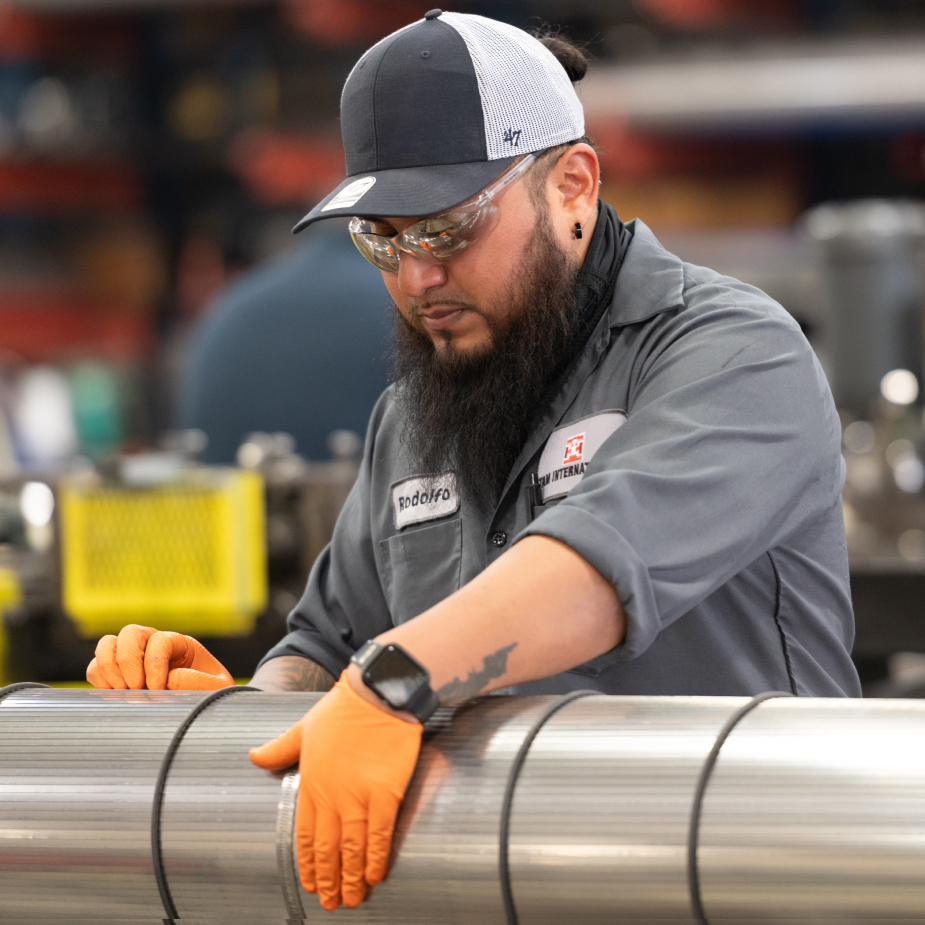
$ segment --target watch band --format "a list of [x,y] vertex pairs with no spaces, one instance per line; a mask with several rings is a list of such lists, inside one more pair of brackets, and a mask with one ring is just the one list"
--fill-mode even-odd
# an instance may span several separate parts
[[[383,700],[395,709],[401,709],[412,713],[422,724],[428,720],[440,705],[439,700],[429,684],[429,671],[401,646],[394,643],[388,644],[400,652],[423,672],[426,679],[404,705],[398,706],[391,704],[377,689],[375,684],[369,684],[370,688]],[[351,658],[351,662],[357,665],[365,675],[365,669],[370,667],[385,647],[374,640],[368,640]],[[364,683],[368,683],[364,676]]]
[[426,722],[440,706],[439,700],[436,694],[432,689],[429,684],[425,684],[409,702],[405,709],[415,715],[422,724]]

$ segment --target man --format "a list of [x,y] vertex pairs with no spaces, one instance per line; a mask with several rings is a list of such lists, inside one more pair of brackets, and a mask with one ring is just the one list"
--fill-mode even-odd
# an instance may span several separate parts
[[[354,241],[379,268],[396,308],[396,384],[380,398],[369,425],[362,471],[282,642],[267,655],[253,682],[269,690],[334,688],[289,732],[252,752],[254,762],[269,769],[301,762],[297,836],[301,879],[327,909],[358,904],[385,874],[394,817],[418,753],[422,724],[436,706],[503,689],[553,693],[588,686],[607,693],[743,695],[778,688],[805,695],[856,696],[860,688],[849,657],[853,628],[840,497],[843,475],[839,423],[822,371],[794,321],[761,291],[674,258],[639,220],[624,226],[612,209],[598,203],[598,157],[584,138],[583,112],[565,69],[542,43],[511,27],[482,18],[435,11],[367,51],[347,80],[341,107],[349,178],[299,225],[351,213]],[[88,675],[99,686],[216,687],[231,681],[196,641],[135,626],[102,641]],[[575,79],[584,71],[574,52],[551,40]]]

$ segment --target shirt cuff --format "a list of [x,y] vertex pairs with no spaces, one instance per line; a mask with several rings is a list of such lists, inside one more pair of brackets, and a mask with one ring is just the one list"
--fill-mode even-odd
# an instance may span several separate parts
[[586,510],[563,502],[542,514],[515,538],[515,542],[529,535],[548,536],[567,545],[582,557],[614,586],[627,617],[626,635],[619,646],[572,670],[594,676],[618,663],[632,660],[645,652],[658,636],[661,626],[654,590],[647,567],[626,539],[612,526]]

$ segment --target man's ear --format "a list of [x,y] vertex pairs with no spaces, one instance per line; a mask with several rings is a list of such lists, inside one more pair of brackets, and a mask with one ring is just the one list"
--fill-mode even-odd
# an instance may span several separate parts
[[577,143],[564,152],[549,175],[549,189],[555,204],[569,222],[578,222],[585,223],[596,210],[600,177],[600,167],[597,155],[593,148],[585,143]]

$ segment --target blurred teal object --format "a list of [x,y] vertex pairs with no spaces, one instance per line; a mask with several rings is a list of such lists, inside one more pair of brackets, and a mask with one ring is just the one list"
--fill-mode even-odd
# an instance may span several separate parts
[[342,223],[330,222],[315,230],[288,253],[240,277],[223,294],[193,335],[186,366],[180,378],[176,427],[201,429],[209,437],[202,461],[217,464],[233,464],[238,448],[251,432],[285,432],[295,439],[297,452],[310,459],[323,460],[329,457],[328,437],[333,431],[347,430],[364,435],[375,402],[388,383],[389,336],[394,317],[381,274],[359,254]]
[[122,383],[118,372],[105,364],[87,361],[72,367],[70,377],[74,418],[80,452],[93,459],[117,451],[123,439]]

